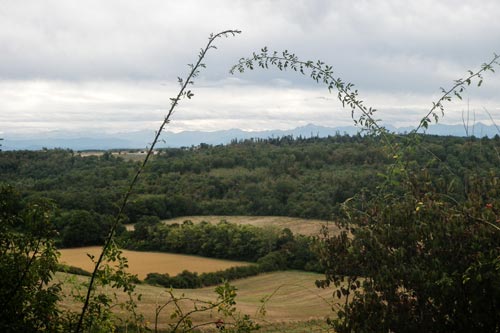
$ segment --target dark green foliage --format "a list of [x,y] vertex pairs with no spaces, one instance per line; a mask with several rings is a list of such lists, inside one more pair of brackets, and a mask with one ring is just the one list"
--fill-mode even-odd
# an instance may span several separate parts
[[189,220],[180,225],[176,224],[170,225],[158,224],[148,225],[144,223],[140,224],[140,228],[123,234],[120,240],[124,246],[133,249],[175,252],[227,259],[256,261],[257,265],[234,267],[221,271],[197,274],[186,271],[176,276],[171,277],[167,274],[153,273],[149,274],[145,280],[146,283],[176,288],[196,288],[207,286],[217,285],[224,281],[229,281],[257,275],[264,272],[291,269],[307,270],[319,272],[323,271],[316,254],[312,248],[315,240],[311,237],[300,235],[295,235],[288,229],[284,229],[280,232],[276,229],[268,228],[264,229],[252,226],[233,224],[223,221],[215,225],[205,222],[194,224]]
[[56,283],[49,283],[57,269],[57,251],[54,245],[55,230],[52,221],[54,210],[53,204],[47,201],[28,202],[24,205],[20,204],[20,196],[9,186],[0,186],[0,274],[2,281],[0,285],[0,331],[9,332],[58,331],[58,315],[59,311],[57,305],[60,296],[60,285]]
[[[126,212],[133,224],[143,215],[152,215],[162,218],[198,214],[212,214],[283,215],[324,218],[331,217],[328,209],[303,211],[297,208],[301,202],[306,202],[303,207],[319,200],[321,205],[330,207],[355,193],[356,186],[351,180],[354,172],[359,172],[358,177],[374,176],[386,160],[376,146],[367,147],[363,138],[338,136],[329,139],[281,138],[237,143],[227,146],[207,146],[202,149],[167,149],[153,159],[144,174],[145,179],[137,188],[137,196],[133,197]],[[125,161],[112,155],[106,158],[93,156],[83,157],[67,150],[48,150],[40,152],[3,152],[0,156],[0,175],[20,188],[24,196],[47,196],[54,199],[63,211],[78,209],[97,212],[102,215],[114,215],[126,184],[137,167],[136,163]],[[203,169],[192,169],[197,165],[202,165]],[[360,151],[363,146],[370,151]]]
[[190,272],[186,270],[176,276],[170,277],[169,274],[149,273],[144,281],[149,284],[163,286],[169,288],[191,289],[209,286],[219,285],[225,281],[230,281],[257,275],[267,271],[262,269],[260,265],[251,265],[247,266],[232,267],[225,270],[199,274],[195,272]]
[[[393,175],[391,185],[376,195],[357,197],[346,206],[346,219],[341,224],[346,230],[341,236],[327,237],[320,251],[323,264],[328,268],[326,279],[320,285],[335,284],[339,295],[349,295],[351,300],[338,314],[339,318],[331,322],[338,332],[500,332],[500,186],[498,174],[491,169],[461,171],[466,175],[462,180],[450,171],[439,171],[443,164],[435,162],[423,168],[407,162],[401,172]],[[478,153],[471,153],[472,159]]]
[[215,258],[241,260],[254,261],[261,257],[267,246],[262,230],[254,226],[232,224],[223,221],[216,225],[204,222],[198,224],[194,224],[190,221],[186,221],[181,225],[167,225],[159,224],[148,227],[140,226],[139,230],[134,230],[130,235],[129,240],[124,237],[122,243],[126,248],[138,250],[150,250],[198,255]]
[[150,227],[160,223],[160,219],[158,217],[154,216],[144,216],[140,218],[138,222],[134,224],[134,230],[131,237],[135,240],[138,241],[145,241],[148,239],[149,235],[149,229]]
[[178,288],[182,289],[193,288],[199,288],[203,286],[200,278],[196,272],[190,272],[185,270],[173,278],[168,275],[169,274],[150,273],[146,276],[145,282],[150,284],[163,286],[169,288]]
[[73,266],[61,264],[58,264],[57,269],[57,271],[63,272],[71,274],[86,276],[91,276],[91,273],[81,268]]
[[64,247],[75,247],[102,244],[105,235],[101,229],[105,229],[107,225],[109,230],[109,221],[103,222],[96,213],[80,210],[74,210],[62,214],[59,218],[58,224],[61,229],[61,242]]
[[207,286],[220,284],[223,281],[229,281],[248,277],[257,275],[262,272],[261,268],[257,265],[250,265],[244,266],[232,267],[225,270],[213,272],[203,273],[200,274],[200,278],[202,285]]
[[259,269],[263,272],[268,272],[280,270],[285,270],[288,265],[286,252],[282,251],[273,251],[262,257],[258,259],[257,264],[258,262]]

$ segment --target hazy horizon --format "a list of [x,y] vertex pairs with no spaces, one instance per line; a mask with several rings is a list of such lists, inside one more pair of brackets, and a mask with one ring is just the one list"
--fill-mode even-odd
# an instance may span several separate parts
[[[154,131],[150,130],[116,133],[111,134],[95,132],[91,133],[81,132],[62,131],[58,130],[41,135],[36,133],[29,135],[14,134],[5,136],[1,149],[6,150],[39,150],[45,148],[58,148],[78,150],[136,149],[143,149],[147,147],[154,137]],[[313,136],[324,137],[340,134],[354,135],[361,131],[359,127],[352,126],[336,127],[327,127],[319,125],[309,124],[308,125],[284,130],[247,131],[239,129],[232,129],[213,131],[183,131],[175,133],[168,131],[163,132],[157,147],[164,148],[169,147],[174,148],[196,146],[202,143],[214,145],[227,144],[234,140],[243,140],[253,138],[267,139],[285,136],[302,137],[309,137]],[[493,137],[500,134],[499,128],[495,125],[486,125],[479,122],[475,124],[463,125],[453,125],[433,124],[425,131],[427,134],[447,136],[458,136]],[[407,133],[415,127],[401,127],[397,128],[390,126],[386,129],[399,133]]]

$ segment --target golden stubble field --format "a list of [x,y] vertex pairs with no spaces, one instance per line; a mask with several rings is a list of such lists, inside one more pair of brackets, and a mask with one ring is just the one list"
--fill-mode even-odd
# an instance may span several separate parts
[[[248,265],[250,263],[200,257],[187,255],[155,252],[146,252],[122,250],[123,254],[128,260],[130,273],[137,274],[139,279],[143,280],[149,273],[167,273],[172,276],[179,274],[184,270],[200,273],[217,271],[226,269],[231,267]],[[101,251],[102,247],[98,246],[64,249],[58,250],[61,254],[60,262],[64,264],[81,268],[91,272],[94,266],[86,253],[93,255],[97,258]]]
[[[320,274],[298,271],[286,271],[262,274],[258,276],[237,280],[230,283],[237,287],[236,307],[239,312],[249,315],[264,326],[272,324],[280,326],[306,321],[317,320],[321,323],[329,316],[333,316],[332,307],[340,302],[332,297],[332,289],[317,289],[313,283],[324,276]],[[137,302],[139,311],[145,318],[153,327],[156,307],[166,301],[168,296],[165,288],[141,284],[136,287],[136,292],[142,295],[141,300]],[[178,289],[173,291],[175,295],[179,296],[183,294],[187,297],[205,300],[215,300],[214,286],[197,289]],[[213,321],[218,317],[217,313],[205,313],[192,316],[194,323]],[[158,323],[160,328],[165,328],[167,323],[171,322],[170,315],[172,308],[166,307],[160,315]],[[80,305],[73,302],[69,297],[62,301],[64,306],[78,311]],[[272,295],[265,305],[266,313],[263,317],[259,312],[262,305],[261,299]],[[64,282],[71,275],[64,273],[57,273],[56,278]],[[192,303],[184,302],[183,307],[186,312],[193,308]],[[64,283],[64,292],[68,295],[71,284]],[[80,276],[75,276],[80,283],[87,278]],[[119,300],[126,301],[125,295],[118,294]],[[110,295],[114,292],[108,289]],[[115,311],[121,311],[117,307]]]

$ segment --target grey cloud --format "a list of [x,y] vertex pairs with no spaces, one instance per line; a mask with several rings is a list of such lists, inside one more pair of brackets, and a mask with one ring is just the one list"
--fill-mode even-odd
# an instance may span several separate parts
[[[45,0],[28,2],[0,1],[0,121],[3,126],[15,127],[18,122],[31,120],[32,128],[82,125],[100,127],[107,126],[111,129],[149,126],[162,117],[169,104],[168,98],[176,92],[175,79],[187,72],[186,64],[195,61],[196,54],[211,32],[232,28],[244,30],[242,35],[216,42],[219,47],[206,58],[207,68],[196,81],[194,100],[182,104],[175,116],[177,129],[238,127],[246,129],[283,128],[318,121],[350,123],[348,112],[343,110],[325,88],[295,73],[260,70],[230,77],[227,69],[241,57],[250,55],[264,46],[277,50],[289,49],[304,59],[320,59],[334,66],[335,71],[342,79],[356,84],[365,102],[381,109],[384,120],[395,122],[413,121],[428,107],[439,92],[439,86],[447,87],[469,69],[475,69],[495,51],[500,53],[500,21],[495,17],[500,11],[500,2],[491,0],[473,1],[355,1],[251,1],[235,0],[193,1],[128,0],[110,1]],[[470,88],[465,96],[470,97],[476,111],[486,106],[498,120],[500,76],[488,75],[481,89]],[[447,121],[460,122],[456,113],[464,109],[464,104],[453,104]],[[316,97],[330,98],[326,102]]]
[[[500,38],[500,22],[494,17],[500,10],[500,3],[493,1],[478,1],[468,4],[445,1],[396,2],[392,1],[315,1],[213,1],[209,2],[189,1],[178,2],[166,1],[88,1],[84,4],[79,1],[5,2],[1,3],[0,22],[0,74],[5,77],[29,78],[34,77],[69,79],[122,78],[126,77],[146,79],[176,76],[183,71],[186,63],[195,60],[194,55],[203,44],[208,34],[221,29],[236,28],[243,30],[244,34],[232,40],[218,42],[223,49],[207,61],[213,64],[215,70],[208,73],[214,76],[221,75],[238,57],[247,55],[265,45],[279,50],[287,48],[308,58],[321,58],[340,69],[343,73],[363,85],[363,77],[370,77],[377,67],[363,65],[365,58],[377,59],[389,56],[404,57],[417,57],[469,66],[483,60],[493,52]],[[420,65],[416,71],[425,72]]]
[[[114,131],[120,127],[127,130],[154,128],[163,118],[169,105],[168,97],[176,91],[176,84],[162,84],[158,81],[150,82],[137,82],[133,81],[117,82],[102,81],[81,83],[54,82],[50,81],[28,82],[8,81],[0,85],[0,123],[8,129],[21,131],[28,122],[32,128],[40,130],[63,128],[101,128],[106,131]],[[249,130],[280,128],[293,124],[292,128],[309,123],[328,124],[334,126],[353,124],[349,110],[342,109],[334,94],[330,95],[324,89],[314,88],[303,89],[291,86],[241,85],[231,85],[194,87],[195,97],[191,100],[182,100],[169,127],[175,130],[184,130],[207,127],[215,129],[234,127]],[[424,115],[431,105],[432,100],[425,94],[393,94],[385,92],[364,93],[365,104],[379,109],[378,115],[384,122],[399,125],[410,125],[415,123]],[[492,97],[484,99],[472,95],[469,106],[471,110],[480,110],[484,107],[488,109],[494,117],[500,123],[499,101]],[[461,119],[461,111],[467,109],[467,101],[457,101],[447,104],[446,119],[449,123],[459,123]]]

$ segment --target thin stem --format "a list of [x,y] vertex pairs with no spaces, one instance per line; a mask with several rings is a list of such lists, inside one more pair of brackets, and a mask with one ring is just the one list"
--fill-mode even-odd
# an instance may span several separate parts
[[214,309],[221,305],[223,301],[218,302],[220,303],[216,303],[212,304],[201,310],[197,309],[194,309],[184,313],[177,302],[173,302],[181,315],[179,319],[173,329],[172,332],[176,332],[180,325],[185,322],[186,318],[189,318],[192,313],[209,311]]
[[[256,60],[260,61],[259,66],[263,68],[268,68],[268,63],[275,65],[281,70],[289,68],[304,74],[304,68],[311,68],[311,75],[318,83],[320,79],[328,85],[329,92],[334,86],[339,92],[339,99],[344,106],[346,102],[351,107],[353,113],[357,108],[367,120],[363,125],[368,129],[374,127],[377,133],[381,134],[393,153],[396,151],[391,142],[386,134],[385,128],[377,123],[377,120],[373,118],[373,114],[376,110],[371,108],[367,109],[367,107],[363,105],[362,101],[357,99],[357,91],[351,92],[349,88],[354,85],[348,83],[346,84],[340,79],[332,76],[331,67],[322,67],[323,63],[318,61],[317,66],[311,61],[301,61],[294,55],[289,54],[285,51],[282,56],[268,56],[266,47],[261,55],[254,54],[253,59],[240,59],[239,63],[232,68],[230,72],[233,73],[237,68],[241,73],[244,65],[253,70],[253,65],[252,60]],[[289,67],[288,63],[292,64]]]
[[463,87],[465,84],[469,85],[473,78],[479,78],[482,80],[481,74],[488,70],[492,70],[493,64],[498,64],[498,60],[500,57],[500,55],[495,55],[492,60],[488,63],[484,64],[480,70],[474,73],[469,71],[470,75],[464,79],[457,80],[455,85],[454,85],[449,89],[447,91],[443,90],[443,94],[437,102],[433,103],[433,106],[428,112],[422,119],[416,129],[413,130],[412,133],[416,133],[422,128],[429,118],[436,110],[438,108],[442,108],[442,102],[446,100],[450,100],[451,96],[450,95],[454,93],[461,98],[456,92],[459,87]]
[[201,62],[210,48],[214,48],[213,43],[216,39],[222,36],[235,35],[241,33],[241,31],[235,30],[227,30],[210,36],[209,41],[199,55],[197,63],[192,67],[188,77],[184,81],[176,97],[172,99],[172,102],[169,110],[162,123],[157,131],[153,141],[140,167],[135,174],[123,199],[118,212],[116,215],[99,257],[95,264],[94,268],[87,291],[87,293],[75,332],[80,333],[82,329],[83,320],[88,306],[98,270],[104,258],[113,239],[114,234],[118,226],[125,208],[128,202],[128,200],[139,177],[143,171],[154,149],[165,126],[170,122],[170,118],[182,96],[192,97],[184,93],[188,84],[192,83],[191,79],[196,76],[199,67],[205,67]]
[[497,130],[498,134],[500,134],[500,128],[496,123],[490,112],[485,108],[483,106],[483,110],[486,112],[490,119],[492,123],[495,127]]

